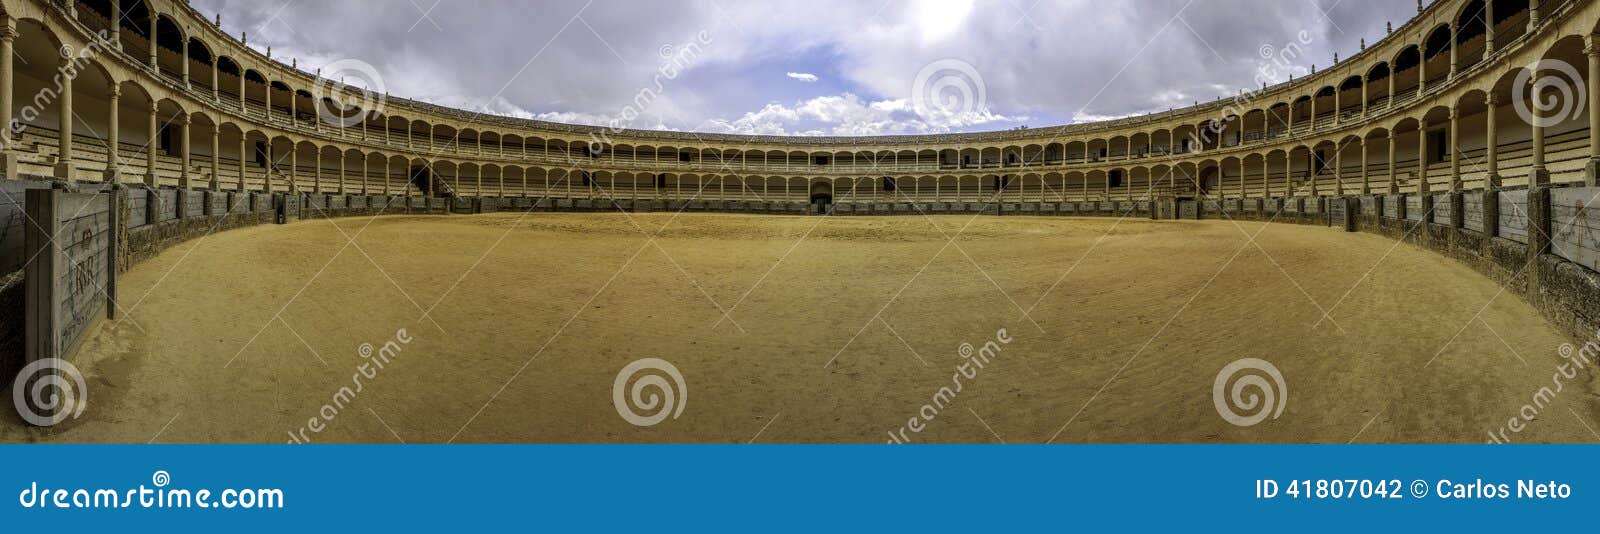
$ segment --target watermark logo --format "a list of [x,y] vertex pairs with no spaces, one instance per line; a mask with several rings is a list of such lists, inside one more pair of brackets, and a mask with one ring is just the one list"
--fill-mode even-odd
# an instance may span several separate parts
[[1580,347],[1565,342],[1557,350],[1562,361],[1551,374],[1551,384],[1540,387],[1527,396],[1529,400],[1518,408],[1513,416],[1506,418],[1505,423],[1498,428],[1489,431],[1486,444],[1510,444],[1534,421],[1551,407],[1570,384],[1581,389],[1583,382],[1581,372],[1600,362],[1600,332],[1596,332],[1595,336]]
[[936,61],[925,66],[917,73],[912,85],[911,102],[914,112],[925,119],[933,117],[955,117],[984,112],[986,108],[986,84],[974,66],[960,59],[947,58]]
[[980,348],[964,341],[956,348],[961,360],[952,370],[950,382],[941,386],[929,397],[929,401],[921,405],[914,416],[907,419],[904,425],[889,431],[886,444],[903,444],[910,443],[956,401],[959,395],[978,378],[984,369],[1001,355],[1005,347],[1015,340],[1004,327],[995,332],[993,339],[986,341]]
[[1245,427],[1254,426],[1270,417],[1275,420],[1282,414],[1287,403],[1287,388],[1281,372],[1271,363],[1258,358],[1243,358],[1235,361],[1224,367],[1217,375],[1213,389],[1213,400],[1218,413],[1226,421],[1237,426]]
[[87,404],[87,387],[81,372],[71,363],[61,358],[44,358],[26,365],[18,374],[13,385],[13,401],[18,414],[27,422],[33,425],[46,427],[58,424],[69,418],[75,419],[82,414]]
[[174,481],[166,470],[157,470],[152,474],[150,487],[142,483],[132,487],[73,487],[49,483],[42,489],[38,481],[31,482],[18,493],[17,505],[26,510],[69,509],[94,509],[107,510],[130,509],[281,509],[285,507],[285,494],[281,488],[226,488],[222,489],[170,487]]
[[612,394],[616,410],[623,419],[636,426],[646,427],[658,424],[670,417],[676,419],[683,413],[687,400],[686,384],[680,371],[671,363],[658,358],[643,358],[630,363],[619,372],[614,382]]
[[640,89],[629,102],[625,104],[601,130],[591,133],[586,156],[597,157],[604,153],[613,143],[611,136],[622,132],[633,122],[642,116],[651,105],[665,93],[668,84],[699,63],[708,46],[713,43],[713,37],[708,31],[702,30],[693,35],[690,40],[680,45],[663,44],[657,50],[660,61],[651,83]]
[[1542,127],[1552,127],[1565,121],[1580,118],[1584,113],[1584,105],[1587,99],[1585,79],[1572,64],[1561,60],[1543,59],[1523,68],[1518,72],[1512,84],[1514,108],[1520,118],[1531,126]]
[[315,416],[307,418],[305,424],[287,433],[289,437],[285,444],[311,444],[314,438],[327,429],[370,385],[376,381],[387,367],[398,360],[405,349],[416,339],[404,328],[399,328],[391,339],[386,341],[380,346],[375,346],[371,343],[363,343],[355,349],[361,361],[351,370],[349,383],[340,387],[329,397],[329,401],[319,406]]
[[[312,95],[319,120],[326,124],[340,128],[358,125],[368,117],[381,114],[387,98],[385,82],[375,67],[363,61],[352,59],[342,59],[331,63],[321,69],[312,90]],[[352,99],[352,93],[359,95]]]

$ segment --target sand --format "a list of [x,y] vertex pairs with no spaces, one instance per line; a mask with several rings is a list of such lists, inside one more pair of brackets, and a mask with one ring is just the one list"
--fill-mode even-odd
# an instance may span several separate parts
[[[232,230],[176,246],[133,269],[120,281],[125,320],[100,324],[77,357],[90,388],[84,416],[47,430],[24,426],[9,409],[0,429],[3,442],[457,442],[885,442],[953,380],[963,343],[981,346],[1003,328],[1012,340],[918,431],[902,434],[915,443],[1292,442],[1485,442],[1552,380],[1563,339],[1519,299],[1453,260],[1378,236],[1283,224],[1014,217],[817,218],[704,214],[544,214],[354,218]],[[1251,426],[1235,426],[1220,416],[1211,392],[1219,370],[1241,358],[1262,358],[1280,370],[1287,388],[1282,414]],[[628,363],[646,357],[667,360],[681,372],[688,394],[680,415],[643,428],[624,419],[613,404],[613,381]],[[1561,391],[1512,442],[1600,442],[1595,382],[1585,379]],[[381,346],[403,328],[411,341],[325,418],[341,387],[354,387],[363,344]]]

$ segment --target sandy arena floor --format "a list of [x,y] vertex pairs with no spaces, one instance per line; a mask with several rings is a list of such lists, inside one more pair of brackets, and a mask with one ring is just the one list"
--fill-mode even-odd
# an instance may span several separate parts
[[[1014,339],[911,441],[920,442],[1484,442],[1552,379],[1562,339],[1519,299],[1454,261],[1373,235],[1309,227],[1252,223],[962,216],[876,218],[650,214],[627,217],[616,213],[357,218],[238,229],[180,245],[139,266],[120,281],[126,320],[102,324],[79,353],[91,396],[84,417],[47,430],[27,427],[9,409],[0,425],[2,442],[286,442],[294,432],[316,442],[884,442],[952,379],[962,342],[980,346],[1003,327]],[[1245,428],[1225,422],[1212,401],[1213,382],[1224,365],[1244,357],[1263,358],[1282,370],[1288,402],[1280,418]],[[645,428],[625,422],[612,403],[613,381],[624,366],[645,356],[665,359],[681,370],[688,393],[682,416]],[[1593,381],[1565,389],[1515,442],[1598,442],[1600,406]],[[361,344],[383,345],[402,327],[413,339],[318,432],[301,430],[356,374]]]

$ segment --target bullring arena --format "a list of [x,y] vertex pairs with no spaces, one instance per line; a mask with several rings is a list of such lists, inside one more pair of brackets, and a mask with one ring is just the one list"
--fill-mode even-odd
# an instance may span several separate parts
[[[1591,442],[1600,440],[1600,402],[1590,370],[1600,318],[1600,211],[1587,209],[1600,191],[1600,1],[1440,0],[1327,69],[1237,98],[1111,121],[1014,131],[920,136],[787,137],[606,129],[476,114],[398,98],[347,88],[251,48],[181,1],[0,0],[0,123],[18,124],[4,150],[6,313],[0,332],[7,379],[41,361],[70,361],[87,400],[3,420],[0,442],[216,443],[739,442],[1089,443],[1120,442]],[[1226,376],[1235,363],[1258,361],[1253,380]],[[628,375],[641,362],[652,378]]]

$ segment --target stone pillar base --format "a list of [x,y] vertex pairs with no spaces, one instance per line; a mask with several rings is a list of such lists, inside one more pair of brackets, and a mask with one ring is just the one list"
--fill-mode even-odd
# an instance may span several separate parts
[[1459,229],[1464,228],[1465,222],[1463,203],[1463,193],[1459,191],[1452,191],[1450,195],[1452,206],[1451,221],[1451,227]]
[[1543,168],[1529,169],[1528,180],[1528,184],[1530,189],[1537,186],[1544,186],[1550,184],[1550,174],[1548,170]]
[[19,173],[18,166],[19,168],[18,158],[15,153],[8,151],[0,155],[0,171],[4,173],[4,179],[9,180],[17,180]]
[[102,174],[103,179],[106,183],[115,184],[120,184],[120,174],[118,170],[114,168],[109,169],[105,169]]
[[1536,261],[1538,256],[1550,251],[1551,235],[1551,224],[1549,199],[1550,195],[1550,187],[1546,185],[1535,185],[1528,188],[1527,204],[1528,224],[1528,246],[1530,262]]
[[158,187],[159,181],[158,177],[155,173],[151,172],[147,172],[144,177],[145,186],[146,185],[153,188]]
[[1527,233],[1527,263],[1525,267],[1528,278],[1528,295],[1539,295],[1544,282],[1541,270],[1538,266],[1539,258],[1544,254],[1550,251],[1551,241],[1550,186],[1546,185],[1533,185],[1528,188],[1527,205],[1528,224]]
[[74,181],[74,166],[70,163],[63,162],[55,165],[53,175],[55,178],[66,182],[70,182]]
[[1600,186],[1600,159],[1590,159],[1585,166],[1584,182],[1587,187],[1593,187]]

